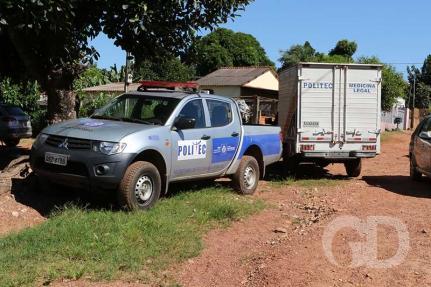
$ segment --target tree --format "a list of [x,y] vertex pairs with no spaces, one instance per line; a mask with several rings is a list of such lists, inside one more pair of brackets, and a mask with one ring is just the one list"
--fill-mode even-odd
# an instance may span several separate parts
[[224,23],[247,5],[251,0],[212,1],[208,0],[183,1],[173,0],[158,0],[154,1],[144,0],[127,0],[123,1],[101,0],[86,1],[82,0],[1,0],[0,5],[0,74],[18,78],[37,80],[41,87],[48,94],[48,118],[50,122],[56,122],[74,117],[75,95],[73,91],[73,82],[83,70],[83,66],[99,56],[97,51],[88,44],[88,39],[96,37],[102,31],[115,40],[115,44],[130,52],[140,60],[171,54],[176,56],[183,53],[193,40],[198,29],[211,29],[219,23]]
[[[382,74],[382,101],[381,105],[382,109],[386,111],[391,110],[393,106],[397,101],[398,98],[406,98],[408,90],[408,85],[404,79],[401,73],[396,72],[395,68],[391,65],[383,64]],[[358,63],[367,64],[382,64],[382,62],[376,57],[360,57],[357,61]]]
[[352,57],[355,53],[357,49],[357,45],[356,42],[344,39],[339,41],[338,41],[335,47],[329,52],[329,56],[339,55],[348,59],[352,59]]
[[[408,76],[408,80],[410,84],[410,89],[411,93],[415,92],[415,96],[414,107],[417,108],[429,108],[430,104],[431,92],[431,55],[428,55],[424,62],[421,69],[417,68],[418,67],[412,66],[407,68]],[[413,100],[410,103],[410,108],[413,108]]]
[[183,63],[182,63],[180,59],[176,57],[167,57],[167,58],[150,61],[151,60],[146,60],[140,63],[134,65],[134,71],[133,76],[135,81],[140,80],[151,80],[174,81],[181,82],[190,81],[195,78],[195,72],[194,68]]
[[282,64],[281,69],[285,69],[294,66],[300,62],[341,63],[349,63],[354,62],[352,57],[355,52],[357,48],[357,44],[354,42],[350,42],[347,40],[340,40],[334,48],[328,54],[317,52],[311,45],[307,40],[303,45],[295,45],[291,46],[288,50],[280,52],[283,54],[279,60]]
[[270,61],[260,43],[252,35],[233,31],[228,29],[220,28],[213,32],[195,41],[186,55],[186,62],[196,66],[197,75],[203,76],[221,67],[242,66],[274,66],[274,63]]
[[317,61],[319,55],[316,51],[307,40],[303,45],[295,45],[291,46],[288,50],[280,52],[283,54],[279,60],[282,64],[281,69],[285,69],[295,65],[301,62],[310,62]]

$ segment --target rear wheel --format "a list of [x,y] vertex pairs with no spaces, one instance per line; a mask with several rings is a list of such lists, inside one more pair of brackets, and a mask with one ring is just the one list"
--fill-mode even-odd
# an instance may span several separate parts
[[234,189],[238,191],[239,193],[249,195],[254,193],[257,188],[260,176],[259,165],[257,161],[254,157],[250,156],[243,156],[237,171],[232,178],[233,184]]
[[414,163],[414,159],[412,157],[410,160],[410,178],[415,181],[420,181],[422,178],[422,173],[419,172],[416,167]]
[[143,161],[139,161],[130,165],[127,169],[118,189],[118,200],[121,207],[130,210],[144,210],[153,206],[160,196],[161,190],[161,178],[158,169],[151,163]]
[[292,156],[288,157],[283,157],[284,173],[285,176],[295,176],[300,163],[300,160],[298,156]]
[[358,177],[361,173],[361,166],[362,168],[361,159],[359,158],[357,159],[351,160],[347,162],[344,163],[347,174],[350,177]]
[[20,140],[21,139],[8,139],[3,141],[5,142],[5,143],[7,147],[15,147],[19,144]]

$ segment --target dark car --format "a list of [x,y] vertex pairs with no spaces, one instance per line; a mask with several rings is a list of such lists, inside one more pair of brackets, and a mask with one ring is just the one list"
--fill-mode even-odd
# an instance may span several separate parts
[[412,136],[410,146],[410,175],[413,180],[420,180],[423,175],[431,177],[431,116],[428,116],[420,123],[415,131]]
[[0,141],[4,142],[7,146],[12,147],[17,146],[21,138],[30,138],[32,135],[32,129],[30,119],[30,117],[22,111],[22,109],[16,106],[5,104],[0,103]]

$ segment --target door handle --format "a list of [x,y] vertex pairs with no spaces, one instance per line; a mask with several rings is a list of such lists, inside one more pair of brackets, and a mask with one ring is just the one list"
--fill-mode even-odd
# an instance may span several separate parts
[[204,135],[200,138],[203,140],[209,140],[211,137],[212,136]]
[[230,135],[233,137],[238,137],[239,135],[239,133],[238,132],[234,132]]

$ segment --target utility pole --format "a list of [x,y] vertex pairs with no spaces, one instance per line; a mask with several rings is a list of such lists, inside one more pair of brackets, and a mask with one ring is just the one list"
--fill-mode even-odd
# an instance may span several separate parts
[[130,72],[129,74],[129,70],[131,65],[132,60],[134,59],[130,52],[126,52],[126,60],[124,74],[124,92],[127,92],[128,90],[128,85],[132,83],[132,76]]

